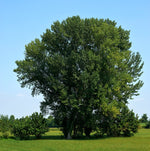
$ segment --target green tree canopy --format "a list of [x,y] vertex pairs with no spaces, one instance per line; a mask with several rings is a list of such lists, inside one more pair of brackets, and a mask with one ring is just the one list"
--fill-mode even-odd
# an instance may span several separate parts
[[132,99],[134,95],[138,95],[138,90],[142,87],[143,83],[139,78],[141,76],[143,64],[139,53],[135,53],[130,50],[131,44],[129,37],[130,31],[124,30],[121,26],[117,26],[115,21],[91,18],[82,19],[78,16],[70,17],[61,22],[57,21],[52,24],[51,29],[47,29],[46,32],[41,35],[41,39],[36,39],[25,46],[25,59],[20,61],[16,61],[17,67],[14,71],[17,73],[18,79],[22,87],[29,87],[32,91],[32,95],[41,94],[45,97],[41,105],[41,110],[46,113],[51,110],[54,117],[58,124],[62,125],[65,137],[70,138],[73,128],[75,132],[78,128],[82,133],[83,127],[88,135],[93,128],[98,119],[102,120],[100,115],[105,115],[109,113],[110,115],[115,117],[119,113],[121,106],[127,103],[129,99]]
[[48,127],[47,121],[43,116],[40,112],[40,114],[36,112],[34,113],[30,116],[30,125],[32,129],[31,132],[31,134],[36,136],[36,138],[41,138],[42,134],[43,134],[49,130]]
[[140,120],[140,122],[144,123],[148,122],[148,118],[147,114],[143,114]]

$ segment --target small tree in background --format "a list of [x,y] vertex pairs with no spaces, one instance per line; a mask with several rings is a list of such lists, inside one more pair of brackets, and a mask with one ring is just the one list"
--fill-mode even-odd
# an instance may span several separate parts
[[7,138],[8,138],[9,134],[9,130],[10,126],[9,124],[9,120],[8,116],[0,115],[0,132],[2,132],[2,137]]
[[29,139],[30,134],[31,135],[35,135],[36,138],[40,138],[42,134],[43,134],[48,131],[48,127],[46,119],[45,119],[41,113],[39,115],[36,111],[36,113],[34,113],[30,116],[28,117],[27,115],[25,118],[23,117],[19,119],[16,119],[13,125],[12,132],[13,133],[15,137],[17,137],[21,139]]
[[138,131],[138,128],[139,122],[137,114],[136,116],[132,109],[131,112],[126,105],[122,110],[121,112],[122,112],[120,119],[120,123],[119,123],[121,127],[121,133],[125,136],[131,136]]
[[101,130],[101,134],[107,134],[107,136],[131,136],[138,131],[138,124],[139,126],[138,116],[134,114],[134,112],[132,110],[130,111],[127,106],[125,106],[120,110],[120,114],[119,112],[115,117],[110,114],[107,114],[99,124],[100,125],[99,128],[100,132]]
[[140,120],[141,123],[145,123],[148,122],[148,118],[147,114],[143,114]]
[[32,135],[36,135],[35,136],[38,140],[41,136],[43,134],[49,130],[48,127],[47,121],[40,112],[40,114],[39,114],[37,112],[33,113],[30,117],[30,119],[31,133]]
[[16,119],[13,125],[12,132],[16,138],[18,138],[22,140],[23,139],[29,139],[29,137],[31,134],[31,127],[30,123],[31,123],[30,119],[27,115],[26,117],[23,117],[19,119]]
[[10,132],[11,131],[12,131],[14,123],[15,123],[15,116],[13,115],[11,115],[9,119]]

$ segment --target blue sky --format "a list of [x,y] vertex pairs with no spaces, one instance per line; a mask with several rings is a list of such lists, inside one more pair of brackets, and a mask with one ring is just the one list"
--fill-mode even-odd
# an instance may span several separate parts
[[81,0],[54,0],[56,1],[48,0],[0,0],[0,114],[9,115],[13,114],[16,117],[20,117],[32,114],[34,112],[40,112],[40,101],[42,101],[42,96],[38,96],[33,98],[29,89],[25,88],[21,88],[19,82],[18,84],[16,75],[13,71],[14,68],[16,68],[15,61],[20,60],[24,58],[25,45],[27,44],[36,38],[40,38],[40,36],[46,29],[50,27],[53,22],[57,20],[61,21],[69,17],[78,15],[82,18],[88,18],[92,17],[105,19],[108,18],[117,22],[118,26],[121,25],[125,29],[131,31],[130,38],[132,45],[131,50],[136,52],[140,52],[141,55],[145,64],[143,70],[144,72],[141,78],[144,82],[144,86],[140,91],[140,95],[129,102],[129,106],[136,113],[140,116],[144,113],[147,113],[150,119],[150,100],[149,96],[150,90],[149,86],[150,84],[149,76],[150,72],[149,68],[150,64],[150,1],[148,0]]

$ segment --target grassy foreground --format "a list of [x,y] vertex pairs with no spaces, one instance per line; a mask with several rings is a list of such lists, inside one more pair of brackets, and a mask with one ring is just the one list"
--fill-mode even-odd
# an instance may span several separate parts
[[138,133],[135,136],[131,137],[114,137],[108,138],[94,139],[84,140],[86,139],[80,140],[66,140],[61,138],[61,132],[57,131],[54,130],[47,133],[43,138],[44,139],[36,140],[35,139],[29,140],[25,140],[23,141],[11,139],[4,139],[0,140],[0,151],[150,151],[150,129],[140,129]]

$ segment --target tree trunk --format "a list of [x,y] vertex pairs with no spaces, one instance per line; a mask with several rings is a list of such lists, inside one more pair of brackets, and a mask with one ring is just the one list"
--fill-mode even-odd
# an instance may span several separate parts
[[85,126],[84,131],[86,135],[86,137],[90,137],[90,133],[92,132],[92,128],[88,127],[86,127]]
[[67,139],[72,139],[71,134],[70,136],[70,132],[68,132]]

